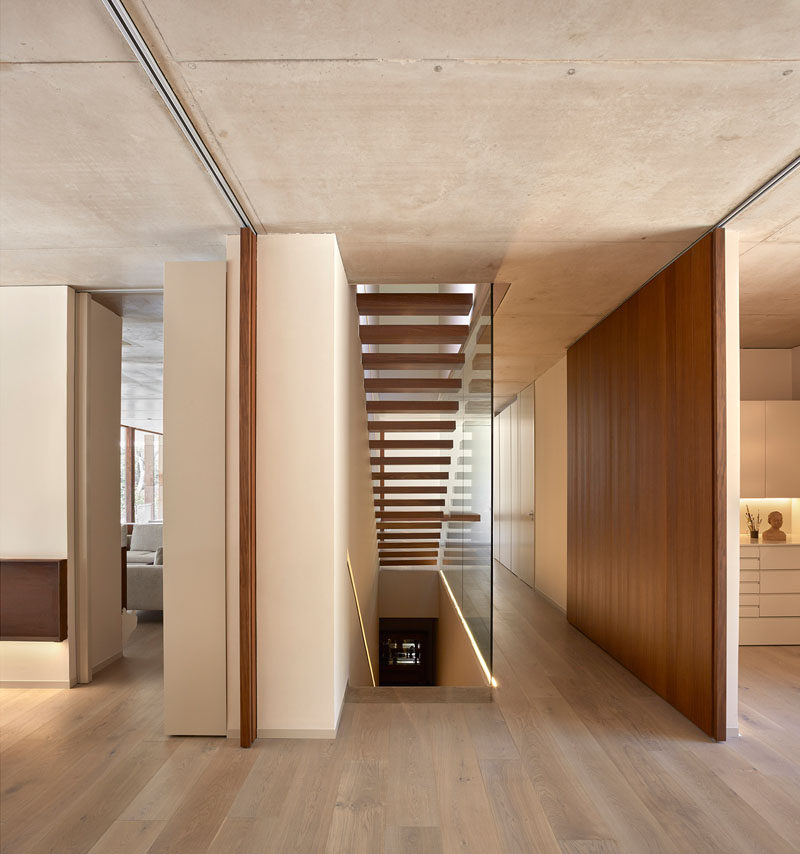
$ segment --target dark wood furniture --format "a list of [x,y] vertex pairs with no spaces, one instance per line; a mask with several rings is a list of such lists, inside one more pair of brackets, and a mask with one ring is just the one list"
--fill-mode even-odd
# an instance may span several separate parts
[[67,637],[67,560],[38,559],[1,559],[0,564],[0,640],[13,641],[64,641]]

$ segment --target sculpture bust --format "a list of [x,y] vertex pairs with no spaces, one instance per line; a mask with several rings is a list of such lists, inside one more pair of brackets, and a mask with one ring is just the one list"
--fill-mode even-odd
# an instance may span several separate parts
[[786,542],[786,534],[781,529],[783,522],[783,515],[778,511],[772,511],[768,517],[768,521],[771,527],[763,533],[762,538],[763,542]]

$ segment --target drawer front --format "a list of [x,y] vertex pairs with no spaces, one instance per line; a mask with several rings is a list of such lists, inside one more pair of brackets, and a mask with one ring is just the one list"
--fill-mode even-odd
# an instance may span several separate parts
[[759,545],[740,545],[740,558],[759,558]]
[[755,606],[740,606],[739,611],[739,617],[759,617],[759,607]]
[[800,569],[794,570],[789,569],[787,570],[766,570],[760,573],[760,592],[772,594],[781,594],[785,593],[796,594],[800,594]]
[[746,558],[742,557],[740,560],[740,570],[758,570],[760,567],[760,562],[759,558]]
[[745,618],[739,620],[740,634],[740,645],[763,645],[767,644],[784,645],[800,644],[800,617],[795,618],[780,618],[758,619]]
[[789,545],[791,546],[781,546],[765,547],[761,549],[760,564],[760,569],[800,569],[800,546]]
[[759,583],[740,583],[740,594],[757,594],[760,592],[760,588]]
[[800,594],[769,594],[760,596],[759,609],[759,617],[791,617],[800,616]]
[[739,603],[740,607],[745,606],[759,606],[759,594],[740,594]]
[[760,575],[759,571],[749,571],[742,570],[740,573],[740,582],[753,582],[758,583],[760,579]]

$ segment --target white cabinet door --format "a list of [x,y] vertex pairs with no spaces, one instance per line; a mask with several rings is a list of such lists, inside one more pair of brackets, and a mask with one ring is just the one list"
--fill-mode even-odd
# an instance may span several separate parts
[[496,422],[499,429],[499,480],[498,513],[498,530],[499,538],[498,559],[507,569],[512,569],[511,542],[511,522],[510,518],[511,506],[511,429],[510,406],[498,415]]
[[500,506],[500,424],[499,415],[493,419],[493,454],[492,469],[493,481],[492,485],[493,519],[492,539],[493,544],[492,555],[495,560],[499,560],[500,542],[500,528],[499,524]]
[[745,498],[766,497],[765,486],[765,421],[766,407],[764,401],[741,401],[741,476],[740,497]]
[[800,497],[800,401],[766,401],[765,406],[765,472],[765,496],[770,497]]
[[512,561],[515,573],[530,586],[534,584],[534,391],[532,384],[520,393],[517,400],[517,429],[516,458],[514,465],[518,483],[515,498],[512,539],[513,547]]
[[520,479],[519,464],[519,403],[516,399],[508,408],[510,423],[510,490],[509,519],[510,541],[509,547],[510,561],[508,566],[517,576],[521,573],[517,560],[517,542],[519,535]]

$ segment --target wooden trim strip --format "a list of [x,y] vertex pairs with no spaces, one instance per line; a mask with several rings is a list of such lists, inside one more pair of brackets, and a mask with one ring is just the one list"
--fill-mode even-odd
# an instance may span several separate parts
[[727,429],[726,386],[726,302],[725,229],[716,229],[712,234],[711,264],[712,312],[712,338],[714,417],[714,474],[713,495],[714,499],[713,520],[712,643],[712,722],[713,734],[717,741],[726,741],[727,643]]
[[239,330],[239,530],[240,538],[239,571],[240,665],[240,746],[248,748],[257,737],[257,662],[256,639],[256,354],[257,328],[257,236],[248,229],[242,228],[240,234],[240,307]]

